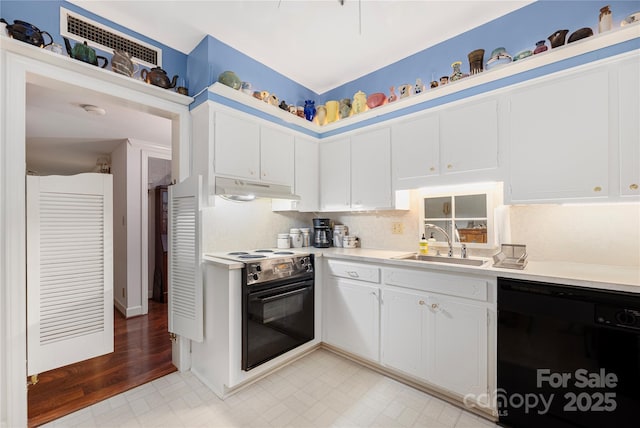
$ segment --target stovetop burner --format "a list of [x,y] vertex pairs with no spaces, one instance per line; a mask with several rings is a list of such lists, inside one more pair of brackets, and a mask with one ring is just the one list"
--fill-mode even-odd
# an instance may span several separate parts
[[277,251],[272,254],[277,255],[292,255],[296,253],[289,251],[288,251]]
[[226,254],[229,255],[238,256],[241,255],[245,255],[249,254],[248,252],[240,251],[236,251],[234,252],[230,252]]
[[258,249],[253,251],[256,253],[273,253],[274,251],[275,250],[267,249]]
[[243,259],[259,259],[266,258],[266,256],[261,254],[241,254],[243,255],[239,255],[238,258]]

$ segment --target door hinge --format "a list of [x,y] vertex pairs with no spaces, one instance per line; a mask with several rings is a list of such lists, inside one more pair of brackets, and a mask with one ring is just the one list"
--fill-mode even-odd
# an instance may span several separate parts
[[174,333],[170,332],[169,335],[169,337],[170,341],[175,342],[177,339],[177,335]]
[[34,374],[29,377],[27,381],[27,387],[34,385],[36,385],[39,381],[38,374]]

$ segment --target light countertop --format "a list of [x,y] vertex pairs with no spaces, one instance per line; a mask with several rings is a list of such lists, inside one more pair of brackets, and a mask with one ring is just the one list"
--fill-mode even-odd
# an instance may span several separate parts
[[[634,267],[590,264],[586,263],[529,261],[524,270],[494,268],[492,259],[481,258],[487,262],[480,266],[470,266],[399,259],[413,252],[359,248],[354,249],[336,248],[322,248],[306,247],[298,250],[311,253],[319,257],[374,263],[389,266],[396,266],[481,275],[506,277],[527,280],[610,290],[640,293],[640,268]],[[242,267],[242,263],[225,260],[205,255],[202,260],[212,263],[221,264],[231,269],[237,269]]]

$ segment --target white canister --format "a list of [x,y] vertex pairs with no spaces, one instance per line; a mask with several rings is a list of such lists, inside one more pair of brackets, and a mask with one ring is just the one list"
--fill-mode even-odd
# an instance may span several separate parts
[[346,248],[357,248],[358,238],[354,236],[347,235],[343,237],[343,247]]
[[303,238],[300,229],[296,228],[292,228],[289,233],[291,240],[291,246],[294,248],[299,248],[303,246]]
[[347,235],[348,231],[347,226],[343,225],[336,225],[334,226],[333,237],[333,243],[334,247],[342,247],[343,245],[343,237]]
[[303,243],[302,246],[304,247],[308,247],[311,245],[310,240],[310,228],[300,228],[300,230],[302,234]]
[[282,249],[286,248],[290,248],[290,235],[287,233],[279,233],[277,236],[277,248]]

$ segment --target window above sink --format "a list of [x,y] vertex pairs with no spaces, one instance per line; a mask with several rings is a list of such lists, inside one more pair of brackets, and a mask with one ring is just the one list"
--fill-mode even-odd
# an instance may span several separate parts
[[447,245],[447,237],[441,232],[425,225],[430,224],[438,226],[447,231],[454,245],[466,244],[469,248],[496,248],[495,238],[494,209],[502,204],[502,183],[482,183],[467,185],[420,189],[420,217],[419,234],[424,233],[427,238],[433,237],[438,244]]

